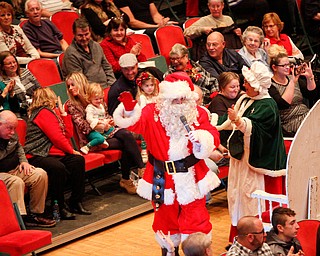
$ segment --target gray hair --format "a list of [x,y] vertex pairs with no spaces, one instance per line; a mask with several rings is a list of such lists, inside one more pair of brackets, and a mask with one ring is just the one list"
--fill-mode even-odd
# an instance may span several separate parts
[[179,55],[181,56],[188,55],[189,52],[188,51],[187,47],[181,44],[177,43],[171,48],[171,51],[169,53],[170,58],[173,55]]
[[260,46],[263,42],[264,38],[264,34],[262,29],[256,26],[248,26],[245,30],[242,35],[242,42],[243,44],[246,40],[249,32],[251,32],[259,35],[260,37],[259,36],[260,42]]
[[25,12],[28,12],[29,10],[28,4],[31,2],[37,2],[39,5],[41,10],[42,8],[42,3],[38,0],[27,0],[25,3]]
[[182,249],[184,253],[186,256],[201,255],[206,255],[206,249],[210,247],[212,242],[211,241],[210,235],[205,234],[201,232],[197,232],[189,235],[182,243]]
[[224,4],[224,0],[208,0],[208,4],[209,4],[213,1],[216,2],[220,2]]

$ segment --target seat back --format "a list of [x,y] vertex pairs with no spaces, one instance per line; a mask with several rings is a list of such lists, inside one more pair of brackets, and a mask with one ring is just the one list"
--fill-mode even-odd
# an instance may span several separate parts
[[107,106],[108,104],[108,95],[110,88],[111,87],[106,87],[104,90],[104,101]]
[[27,130],[27,126],[26,121],[22,119],[18,119],[18,125],[16,129],[16,132],[19,138],[19,141],[22,146],[24,146],[25,142],[25,139]]
[[54,13],[50,18],[50,19],[63,34],[63,37],[68,44],[71,44],[72,41],[74,36],[72,30],[72,26],[74,21],[79,17],[78,13],[77,13],[73,11],[61,11]]
[[29,20],[25,19],[21,21],[20,22],[19,24],[20,28],[23,28],[24,24]]
[[192,17],[194,18],[190,18],[185,21],[183,25],[184,30],[185,29],[189,27],[194,23],[200,19],[200,17]]
[[144,34],[133,34],[129,36],[136,42],[141,42],[142,46],[141,54],[142,52],[146,57],[147,59],[155,57],[156,55],[153,48],[150,37],[148,35]]
[[186,41],[181,28],[177,26],[165,26],[158,28],[155,32],[155,36],[160,54],[164,56],[168,65],[170,64],[169,55],[169,53],[174,45],[177,43],[179,43],[186,46],[187,47]]
[[55,62],[51,59],[44,59],[40,58],[42,59],[36,59],[31,61],[27,64],[27,68],[36,78],[42,87],[45,87],[62,82],[60,74],[57,66]]
[[312,256],[314,256],[319,255],[320,251],[320,221],[318,220],[302,220],[298,222],[298,223],[300,227],[297,234],[297,239],[299,240],[305,255]]
[[1,197],[0,204],[0,212],[1,216],[0,227],[0,237],[6,235],[10,233],[15,232],[20,230],[20,227],[14,211],[13,205],[11,201],[10,197],[5,184],[1,179],[0,182],[0,193]]
[[61,71],[62,69],[63,60],[64,56],[64,52],[60,54],[57,59],[58,61],[58,63],[59,65]]

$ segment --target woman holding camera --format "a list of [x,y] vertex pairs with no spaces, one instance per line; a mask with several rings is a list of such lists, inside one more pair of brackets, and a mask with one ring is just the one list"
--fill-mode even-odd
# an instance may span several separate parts
[[307,114],[309,110],[308,106],[304,102],[304,98],[311,100],[316,98],[317,94],[316,89],[316,85],[310,63],[303,63],[298,66],[293,66],[289,61],[288,55],[284,49],[279,48],[278,52],[270,57],[270,67],[273,71],[272,84],[269,89],[269,93],[276,102],[279,109],[283,132],[284,136],[294,136],[303,120]]

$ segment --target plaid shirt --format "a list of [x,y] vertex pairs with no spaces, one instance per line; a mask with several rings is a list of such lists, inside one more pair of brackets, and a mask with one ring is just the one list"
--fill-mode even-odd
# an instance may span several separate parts
[[260,256],[258,255],[265,256],[273,256],[273,254],[268,244],[267,243],[263,243],[262,247],[254,251],[252,251],[239,243],[238,243],[235,239],[233,244],[227,253],[227,256]]

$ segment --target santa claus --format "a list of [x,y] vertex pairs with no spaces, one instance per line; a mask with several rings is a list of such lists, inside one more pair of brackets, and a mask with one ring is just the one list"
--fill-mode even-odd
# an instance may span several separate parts
[[[129,92],[123,92],[118,99],[122,102],[114,113],[114,120],[117,125],[143,135],[148,145],[149,158],[143,178],[139,180],[137,192],[141,197],[152,201],[155,213],[153,227],[154,231],[162,230],[165,235],[169,235],[174,244],[176,254],[180,243],[190,234],[196,232],[202,232],[211,236],[212,225],[206,208],[205,195],[210,191],[219,186],[220,180],[206,165],[203,159],[208,158],[211,152],[220,144],[218,131],[210,124],[207,112],[196,104],[197,95],[194,91],[194,86],[187,74],[179,72],[168,75],[159,86],[159,96],[156,103],[148,104],[142,111]],[[162,255],[169,255],[166,248],[162,248]],[[164,247],[163,242],[156,236],[160,245]]]

